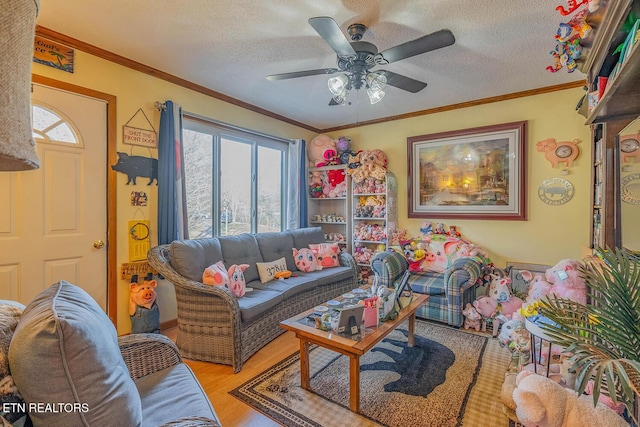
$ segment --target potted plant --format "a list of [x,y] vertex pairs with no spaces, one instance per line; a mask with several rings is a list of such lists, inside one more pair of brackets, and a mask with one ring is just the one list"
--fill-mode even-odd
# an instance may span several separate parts
[[575,390],[582,395],[590,379],[594,381],[593,398],[595,405],[601,392],[610,397],[614,403],[620,402],[624,403],[635,424],[638,425],[637,414],[634,414],[634,401],[637,401],[640,388],[640,260],[624,250],[598,250],[595,257],[583,264],[580,270],[587,287],[588,303],[583,305],[565,298],[548,297],[539,308],[540,313],[553,321],[540,325],[556,344],[566,348],[566,352],[574,354],[569,361],[577,374]]

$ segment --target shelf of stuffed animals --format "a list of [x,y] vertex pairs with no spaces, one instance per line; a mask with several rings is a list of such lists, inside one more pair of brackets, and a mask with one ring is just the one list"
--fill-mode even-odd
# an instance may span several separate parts
[[370,176],[357,182],[354,180],[352,184],[352,200],[353,255],[359,265],[368,267],[371,259],[375,254],[388,248],[388,236],[392,236],[397,226],[397,181],[394,174],[388,171],[381,177],[374,178]]
[[347,164],[340,164],[308,168],[308,190],[307,194],[308,206],[308,221],[311,226],[320,226],[325,234],[325,238],[328,243],[338,243],[341,249],[351,253],[351,243],[350,186],[350,179],[346,172]]

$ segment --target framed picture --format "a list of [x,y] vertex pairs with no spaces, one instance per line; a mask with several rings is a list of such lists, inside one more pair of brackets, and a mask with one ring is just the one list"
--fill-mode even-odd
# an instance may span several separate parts
[[408,217],[414,218],[500,219],[505,220],[526,220],[526,121],[517,122],[425,135],[408,137]]

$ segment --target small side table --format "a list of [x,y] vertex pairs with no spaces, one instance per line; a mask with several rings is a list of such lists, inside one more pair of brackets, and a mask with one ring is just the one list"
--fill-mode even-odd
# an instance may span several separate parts
[[[531,337],[531,349],[532,361],[534,365],[534,373],[538,374],[537,373],[537,365],[536,360],[541,360],[542,348],[542,341],[547,341],[549,344],[549,348],[547,357],[546,376],[549,377],[551,358],[551,351],[552,349],[551,338],[547,336],[543,329],[539,326],[525,318],[525,329],[530,333]],[[540,343],[538,348],[536,352],[536,348],[535,339],[536,337],[540,339]]]

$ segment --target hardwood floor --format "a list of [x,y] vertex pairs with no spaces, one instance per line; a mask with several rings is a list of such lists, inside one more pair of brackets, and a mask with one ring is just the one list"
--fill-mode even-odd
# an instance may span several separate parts
[[[208,396],[221,422],[224,427],[248,426],[255,427],[267,427],[280,426],[276,422],[256,411],[229,394],[230,391],[288,356],[299,350],[299,342],[292,332],[286,332],[253,355],[243,366],[241,372],[234,374],[231,366],[184,359],[185,363],[192,369]],[[177,326],[161,332],[175,341],[177,334]]]

